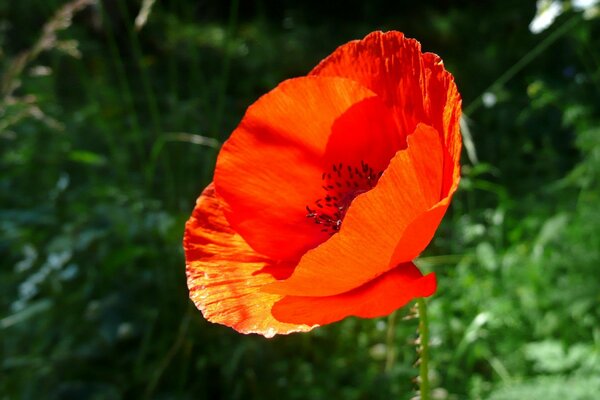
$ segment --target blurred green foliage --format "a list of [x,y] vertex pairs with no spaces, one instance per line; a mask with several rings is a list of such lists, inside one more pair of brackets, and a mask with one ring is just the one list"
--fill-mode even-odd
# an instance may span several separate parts
[[258,399],[269,398],[304,399],[408,399],[413,396],[415,320],[349,320],[311,332],[267,340],[206,323],[187,299],[181,241],[183,226],[201,189],[209,182],[218,148],[251,102],[286,78],[304,74],[338,45],[374,30],[398,29],[421,41],[424,49],[441,54],[462,91],[471,152],[464,158],[463,179],[451,210],[419,265],[437,271],[440,289],[430,301],[432,372],[435,399],[593,399],[600,388],[600,274],[600,24],[563,4],[564,11],[548,29],[536,35],[527,29],[536,11],[533,2],[509,1],[345,2],[343,7],[322,1],[213,1],[167,0],[155,2],[143,27],[133,24],[142,4],[133,0],[76,1],[26,0],[0,2],[1,87],[0,110],[0,398],[5,399]]

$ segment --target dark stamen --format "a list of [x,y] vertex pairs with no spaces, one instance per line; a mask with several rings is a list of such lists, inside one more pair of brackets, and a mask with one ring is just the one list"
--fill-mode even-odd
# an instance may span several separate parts
[[360,194],[368,191],[374,187],[384,171],[375,172],[371,166],[367,163],[361,160],[360,167],[349,165],[344,168],[344,163],[331,164],[331,170],[323,172],[321,176],[323,183],[322,187],[326,195],[314,201],[316,209],[306,206],[306,218],[312,218],[315,223],[322,226],[321,232],[328,232],[331,236],[339,231],[345,214],[354,198]]

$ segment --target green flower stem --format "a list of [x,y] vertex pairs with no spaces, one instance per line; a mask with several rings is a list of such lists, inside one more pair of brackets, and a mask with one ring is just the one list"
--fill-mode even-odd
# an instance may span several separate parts
[[428,323],[427,308],[425,300],[421,298],[416,299],[418,311],[419,319],[418,329],[419,333],[419,382],[420,400],[430,400],[430,392],[428,371],[429,351],[429,336]]

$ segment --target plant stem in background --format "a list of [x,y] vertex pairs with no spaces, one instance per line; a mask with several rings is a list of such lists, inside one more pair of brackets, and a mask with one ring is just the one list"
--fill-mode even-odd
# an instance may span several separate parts
[[233,49],[232,46],[235,28],[237,27],[239,0],[232,0],[230,9],[230,13],[226,33],[226,42],[224,48],[224,56],[222,70],[222,74],[220,78],[220,86],[215,108],[215,117],[213,122],[212,131],[213,137],[218,134],[221,128],[225,106],[227,88],[229,81],[229,74]]
[[425,300],[421,297],[416,300],[419,318],[418,331],[419,335],[418,340],[418,348],[419,361],[418,359],[419,367],[419,400],[429,400],[430,398],[429,378],[428,373],[429,345],[429,338],[428,323],[427,308]]
[[395,348],[394,343],[396,322],[398,311],[398,309],[389,315],[388,319],[388,323],[386,337],[386,348],[385,371],[386,373],[390,373],[395,362]]

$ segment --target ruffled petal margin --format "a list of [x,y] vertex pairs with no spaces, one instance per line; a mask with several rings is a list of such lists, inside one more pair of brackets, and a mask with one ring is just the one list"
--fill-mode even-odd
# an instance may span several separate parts
[[288,276],[293,267],[279,264],[257,253],[236,233],[232,230],[224,215],[227,205],[219,198],[212,183],[203,192],[198,199],[194,210],[186,225],[184,241],[187,281],[191,299],[208,321],[229,326],[241,333],[256,333],[269,337],[279,334],[312,330],[314,326],[300,322],[296,323],[281,322],[272,316],[271,309],[276,302],[283,298],[279,295],[266,293],[259,289],[265,285]]
[[446,70],[440,57],[432,53],[422,53],[421,46],[417,40],[406,38],[403,33],[395,31],[385,32],[378,31],[370,34],[361,40],[351,41],[339,47],[330,55],[323,60],[310,72],[309,76],[335,76],[353,80],[368,88],[381,97],[384,103],[393,109],[394,116],[402,133],[411,133],[420,122],[434,127],[444,138],[444,144],[453,160],[458,162],[462,146],[459,127],[461,108],[461,98],[452,75]]

